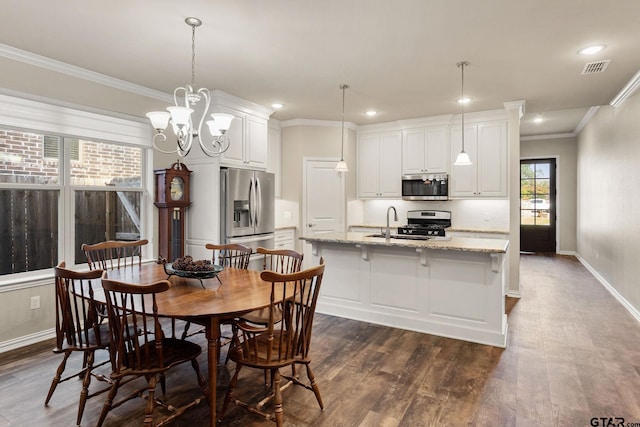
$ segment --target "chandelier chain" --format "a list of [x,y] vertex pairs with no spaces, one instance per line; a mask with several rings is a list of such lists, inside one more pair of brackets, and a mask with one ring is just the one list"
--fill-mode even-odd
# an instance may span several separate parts
[[195,87],[195,29],[196,27],[192,25],[192,65],[191,63],[192,69],[192,77],[191,84],[194,89]]

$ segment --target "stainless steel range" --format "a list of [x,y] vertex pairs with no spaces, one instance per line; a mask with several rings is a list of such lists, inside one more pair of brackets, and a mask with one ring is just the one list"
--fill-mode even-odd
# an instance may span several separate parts
[[451,226],[451,211],[425,210],[414,210],[407,213],[407,225],[398,227],[398,235],[433,236],[441,237],[445,235],[445,229]]

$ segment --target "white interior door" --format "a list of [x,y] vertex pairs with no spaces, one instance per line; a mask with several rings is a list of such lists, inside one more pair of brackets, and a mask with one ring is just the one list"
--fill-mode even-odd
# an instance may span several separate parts
[[[304,159],[303,194],[303,235],[308,236],[332,232],[345,232],[345,183],[344,174],[334,171],[337,161],[324,159]],[[303,247],[304,253],[305,266],[310,266],[314,264],[312,258],[310,244],[305,243]]]

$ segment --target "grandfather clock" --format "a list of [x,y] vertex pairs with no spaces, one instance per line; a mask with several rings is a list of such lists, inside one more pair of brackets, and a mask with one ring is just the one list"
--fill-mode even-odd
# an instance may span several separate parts
[[159,211],[159,237],[158,241],[159,255],[166,258],[169,263],[184,255],[185,231],[184,221],[186,208],[191,205],[189,187],[189,182],[191,171],[179,160],[167,169],[160,169],[154,170],[155,176],[155,205]]

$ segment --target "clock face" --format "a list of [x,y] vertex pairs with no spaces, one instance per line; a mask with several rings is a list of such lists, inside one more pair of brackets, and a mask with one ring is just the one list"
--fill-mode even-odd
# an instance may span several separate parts
[[180,177],[173,177],[170,183],[170,194],[171,200],[176,201],[183,200],[184,196],[184,180]]

